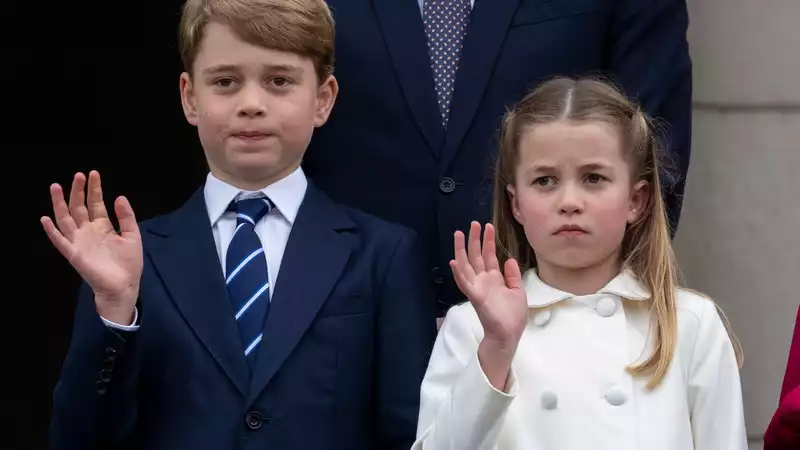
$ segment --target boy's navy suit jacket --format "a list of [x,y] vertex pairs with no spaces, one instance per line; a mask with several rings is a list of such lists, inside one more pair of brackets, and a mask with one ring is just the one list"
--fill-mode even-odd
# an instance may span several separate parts
[[79,297],[70,348],[54,393],[51,439],[55,449],[282,449],[312,450],[409,449],[414,440],[418,415],[419,389],[436,331],[434,306],[420,261],[422,257],[413,232],[334,203],[310,182],[285,250],[252,380],[248,371],[207,213],[201,188],[179,210],[141,223],[144,252],[144,266],[139,299],[140,328],[132,333],[107,328],[96,311],[91,291],[85,285]]

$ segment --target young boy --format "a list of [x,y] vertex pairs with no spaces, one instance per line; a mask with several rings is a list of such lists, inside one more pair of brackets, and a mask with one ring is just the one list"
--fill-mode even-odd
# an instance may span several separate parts
[[120,232],[115,232],[104,205],[98,172],[86,176],[76,173],[67,205],[60,185],[50,186],[55,220],[41,218],[48,237],[85,280],[78,302],[71,345],[54,396],[51,436],[56,449],[335,449],[407,449],[414,443],[420,387],[435,332],[435,311],[412,232],[334,203],[305,177],[299,165],[315,128],[325,124],[338,92],[332,72],[333,23],[324,0],[187,0],[181,23],[180,45],[186,71],[179,77],[182,102],[187,121],[196,126],[210,169],[206,183],[179,210],[138,224],[126,198],[114,201]]

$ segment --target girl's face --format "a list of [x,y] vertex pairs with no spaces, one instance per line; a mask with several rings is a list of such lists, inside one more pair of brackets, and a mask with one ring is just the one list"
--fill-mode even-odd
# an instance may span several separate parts
[[519,161],[515,175],[515,183],[507,187],[511,200],[514,217],[523,226],[528,241],[534,250],[539,270],[581,270],[609,264],[618,264],[621,246],[627,225],[636,221],[647,202],[648,186],[646,181],[632,182],[631,168],[623,155],[620,136],[613,126],[600,122],[579,123],[556,122],[528,128],[520,140]]

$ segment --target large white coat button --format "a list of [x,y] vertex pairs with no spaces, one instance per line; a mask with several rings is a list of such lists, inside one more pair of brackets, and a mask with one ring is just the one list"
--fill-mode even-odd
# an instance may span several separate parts
[[620,406],[626,402],[626,396],[624,392],[616,388],[609,391],[604,395],[608,403],[614,406]]
[[542,327],[550,321],[552,314],[551,310],[543,310],[536,313],[533,319],[533,324],[539,327]]
[[598,314],[604,317],[608,317],[614,314],[616,307],[616,303],[613,299],[608,297],[604,297],[598,301],[596,308]]
[[541,407],[547,410],[551,410],[556,408],[558,403],[558,397],[554,392],[550,391],[544,391],[541,396]]

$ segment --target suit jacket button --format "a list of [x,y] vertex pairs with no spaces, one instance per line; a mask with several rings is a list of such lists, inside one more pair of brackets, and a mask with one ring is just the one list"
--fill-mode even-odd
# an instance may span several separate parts
[[245,419],[246,424],[251,430],[255,430],[259,429],[263,425],[263,421],[262,417],[260,413],[256,411],[251,411],[246,414]]
[[99,379],[96,383],[96,392],[100,395],[104,395],[107,391],[107,387],[106,383]]
[[446,193],[450,193],[454,191],[456,186],[455,182],[452,178],[448,177],[445,177],[441,179],[439,186],[441,192]]
[[433,284],[443,284],[442,268],[438,267],[434,267],[431,272]]

